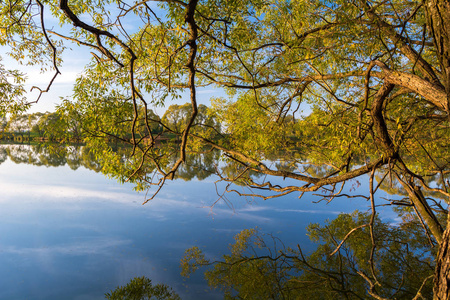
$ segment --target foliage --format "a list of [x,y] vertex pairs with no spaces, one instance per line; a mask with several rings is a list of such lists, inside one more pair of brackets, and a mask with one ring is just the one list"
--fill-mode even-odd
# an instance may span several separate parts
[[131,279],[131,281],[124,286],[118,286],[115,290],[105,294],[107,300],[150,300],[152,299],[157,300],[177,300],[182,299],[168,286],[163,284],[159,284],[153,285],[150,279],[143,277],[138,277]]
[[[163,116],[162,119],[163,124],[165,124],[169,130],[179,133],[181,133],[186,126],[187,123],[192,112],[192,104],[187,103],[183,105],[174,104],[168,107]],[[198,107],[198,113],[196,119],[196,123],[193,128],[193,134],[202,134],[206,137],[213,136],[220,133],[220,123],[217,122],[214,117],[211,113],[207,106],[200,104]],[[210,132],[210,135],[205,133]]]
[[0,59],[0,117],[5,117],[6,113],[18,113],[27,109],[28,105],[25,97],[24,80],[24,74],[23,74],[17,70],[7,70],[2,63],[1,56]]

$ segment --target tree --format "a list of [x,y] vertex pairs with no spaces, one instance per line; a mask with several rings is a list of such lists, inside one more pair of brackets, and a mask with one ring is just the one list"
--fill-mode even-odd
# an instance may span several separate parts
[[[375,194],[382,182],[389,181],[408,195],[408,200],[437,242],[439,249],[435,278],[435,299],[448,299],[450,294],[449,247],[450,227],[438,220],[436,211],[446,213],[446,209],[436,204],[436,194],[448,202],[450,96],[450,4],[447,0],[401,1],[340,1],[300,0],[296,1],[220,0],[161,1],[155,7],[145,0],[128,3],[110,1],[21,1],[2,5],[0,22],[3,34],[0,41],[13,46],[11,53],[14,58],[54,68],[54,77],[59,74],[60,54],[65,43],[75,42],[94,51],[93,59],[75,84],[74,103],[94,154],[109,161],[120,161],[107,143],[111,137],[132,145],[133,159],[125,164],[130,178],[146,177],[146,167],[160,174],[147,186],[158,185],[155,196],[166,180],[172,179],[191,151],[198,151],[200,145],[222,151],[225,158],[240,165],[238,176],[219,175],[222,179],[255,188],[254,195],[264,198],[322,190],[327,201],[339,196],[346,182],[365,174],[370,178],[370,198],[375,216]],[[185,90],[189,90],[190,103],[180,128],[172,128],[162,120],[162,124],[180,137],[176,158],[169,166],[164,163],[175,152],[160,151],[150,130],[148,137],[142,137],[139,120],[148,119],[149,104],[160,105],[171,97],[179,97]],[[199,127],[209,127],[197,121],[200,107],[197,103],[197,88],[207,86],[222,89],[228,99],[217,99],[213,112],[225,134],[216,139]],[[264,160],[277,149],[290,153],[293,159],[289,168],[266,165]],[[63,26],[71,26],[71,32],[45,27],[44,6]],[[285,186],[271,184],[270,175],[287,178]],[[128,21],[133,22],[133,32],[121,26]],[[84,22],[80,15],[91,16],[92,22]],[[20,87],[15,102],[21,108]],[[253,173],[268,175],[254,178]],[[22,76],[16,73],[19,83]]]
[[105,294],[107,300],[148,300],[152,299],[161,300],[180,300],[181,298],[168,286],[163,284],[159,284],[153,285],[150,279],[143,277],[137,277],[132,279],[124,286],[118,286],[115,290]]
[[[145,109],[145,107],[141,107],[142,113],[143,117],[144,116],[140,121],[140,125],[143,129],[143,135],[148,136],[149,134],[147,126],[148,123],[150,128],[151,133],[157,134],[161,133],[163,129],[161,125],[161,118],[151,109]],[[147,118],[145,118],[145,115],[147,115]]]
[[8,122],[7,121],[6,117],[2,116],[4,117],[0,117],[0,132],[4,132],[6,127],[7,127]]
[[37,112],[39,113],[29,114],[28,117],[28,126],[29,124],[30,131],[38,135],[38,136],[42,136],[43,132],[43,128],[41,128],[40,124],[40,120],[44,115],[44,113]]
[[192,108],[189,103],[185,103],[187,104],[181,105],[174,104],[170,106],[166,111],[162,119],[165,124],[167,124],[170,129],[176,132],[181,132],[185,128],[191,114]]
[[[166,130],[180,135],[186,127],[192,114],[192,107],[190,103],[186,103],[183,105],[174,104],[169,106],[162,118],[162,123],[166,125]],[[216,119],[213,111],[209,109],[206,105],[200,104],[197,108],[197,113],[195,121],[192,125],[192,134],[200,134],[204,137],[212,138],[217,135],[219,135],[221,131],[220,124]]]

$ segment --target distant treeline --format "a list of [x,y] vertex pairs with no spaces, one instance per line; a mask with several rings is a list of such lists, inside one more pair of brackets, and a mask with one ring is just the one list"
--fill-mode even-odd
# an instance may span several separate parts
[[0,137],[2,140],[11,141],[18,143],[57,141],[66,140],[72,142],[80,142],[82,137],[80,126],[67,126],[74,121],[65,119],[58,112],[38,112],[37,113],[14,115],[7,119],[3,117],[0,121]]
[[[27,114],[13,115],[8,119],[4,117],[0,117],[0,139],[17,143],[36,142],[59,142],[80,143],[86,138],[94,135],[97,137],[103,133],[107,133],[105,137],[113,139],[115,135],[124,141],[132,139],[131,122],[123,122],[124,126],[121,131],[109,133],[106,127],[92,130],[92,121],[82,117],[74,111],[70,111],[61,109],[55,112],[40,112]],[[138,118],[135,125],[135,137],[140,138],[146,138],[149,134],[149,130],[153,135],[157,135],[157,140],[173,140],[184,130],[184,126],[188,121],[192,109],[190,104],[178,105],[175,104],[170,106],[161,118],[150,109],[146,110],[147,117],[145,119],[145,109],[140,110]],[[219,123],[209,111],[205,105],[199,105],[197,120],[200,120],[196,127],[204,127],[219,133],[221,127]]]

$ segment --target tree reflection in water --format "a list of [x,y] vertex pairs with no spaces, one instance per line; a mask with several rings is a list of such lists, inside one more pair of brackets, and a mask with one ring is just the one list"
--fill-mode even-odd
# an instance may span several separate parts
[[296,248],[285,247],[282,241],[273,236],[260,233],[257,229],[247,229],[236,235],[234,244],[230,246],[230,253],[223,255],[221,259],[214,261],[206,257],[203,251],[196,247],[188,249],[181,263],[183,276],[187,276],[199,269],[205,269],[204,275],[210,286],[222,290],[226,299],[365,299],[370,295],[378,299],[431,299],[435,249],[430,246],[421,226],[407,208],[398,212],[403,217],[399,225],[392,225],[375,218],[373,237],[370,231],[370,214],[355,211],[351,214],[341,214],[336,219],[327,221],[324,225],[310,224],[308,228],[309,238],[318,245],[314,253],[304,254],[299,244]]
[[[309,238],[318,245],[314,252],[305,255],[299,244],[296,248],[286,247],[282,241],[271,235],[261,233],[258,229],[245,229],[235,236],[235,243],[230,246],[230,253],[224,254],[220,260],[209,260],[203,251],[196,246],[186,250],[185,256],[181,261],[182,275],[188,277],[197,270],[202,270],[210,288],[222,290],[225,299],[366,299],[369,295],[376,299],[431,299],[435,249],[430,244],[421,226],[409,209],[398,210],[402,220],[399,224],[389,224],[376,218],[372,237],[369,226],[372,215],[356,211],[351,214],[340,214],[335,220],[329,220],[323,225],[311,223],[308,228]],[[163,284],[152,285],[151,279],[143,277],[133,279],[126,285],[104,295],[109,299],[137,299],[181,299],[169,286]],[[407,239],[409,244],[403,243]]]
[[124,286],[118,286],[115,290],[105,294],[106,299],[111,300],[144,300],[148,299],[167,300],[181,300],[181,298],[168,286],[164,284],[159,284],[153,285],[150,279],[143,277],[136,277]]

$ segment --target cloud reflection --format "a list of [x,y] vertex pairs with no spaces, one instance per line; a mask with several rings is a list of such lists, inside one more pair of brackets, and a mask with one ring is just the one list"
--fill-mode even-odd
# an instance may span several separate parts
[[74,256],[91,255],[100,255],[104,256],[112,253],[116,247],[121,247],[132,244],[132,240],[102,237],[100,238],[94,238],[82,241],[78,241],[66,244],[58,245],[50,245],[34,247],[1,246],[1,254],[13,254],[23,256],[41,256],[70,255]]
[[241,212],[259,212],[266,211],[283,213],[287,212],[298,213],[305,214],[303,213],[312,214],[327,214],[338,215],[342,213],[342,211],[329,210],[319,209],[321,210],[300,209],[292,209],[276,208],[269,206],[261,206],[251,205],[246,207],[238,210]]
[[83,201],[90,201],[93,199],[110,200],[118,202],[130,202],[130,198],[142,200],[143,199],[142,195],[122,192],[118,192],[94,190],[78,187],[63,186],[55,185],[37,185],[29,184],[25,186],[24,184],[9,183],[8,185],[2,187],[2,194],[0,201],[4,201],[10,198],[26,197],[30,201],[34,200],[29,198],[31,194],[34,199],[39,198],[44,198],[38,200],[40,201],[44,200],[51,201],[55,199],[72,201],[76,200]]

